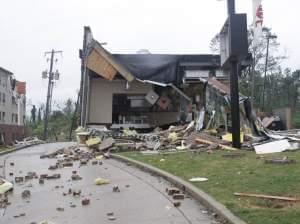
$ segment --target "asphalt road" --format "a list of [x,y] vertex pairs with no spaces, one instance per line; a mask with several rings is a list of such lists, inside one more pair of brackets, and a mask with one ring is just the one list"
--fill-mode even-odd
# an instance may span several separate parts
[[[0,170],[0,174],[10,181],[14,181],[15,176],[24,176],[29,172],[36,172],[38,175],[43,174],[60,173],[62,178],[53,180],[46,180],[42,186],[37,179],[30,180],[23,183],[15,183],[14,190],[9,196],[10,205],[5,209],[0,210],[0,224],[23,224],[38,223],[45,219],[57,224],[103,224],[107,223],[126,224],[156,224],[189,224],[193,223],[206,224],[210,224],[217,223],[202,205],[187,196],[181,203],[180,207],[174,207],[172,198],[165,193],[166,188],[172,185],[161,178],[149,174],[126,164],[111,159],[103,161],[103,165],[92,165],[90,161],[87,166],[79,166],[78,162],[74,163],[74,166],[70,168],[64,168],[52,171],[47,168],[56,163],[56,159],[40,159],[40,155],[51,152],[63,147],[70,146],[72,143],[55,143],[35,146],[0,157],[0,164],[3,166]],[[110,180],[110,184],[98,186],[94,185],[94,179],[99,177],[105,178]],[[82,191],[81,197],[76,197],[69,195],[64,196],[63,193],[67,193],[69,188]],[[72,170],[76,170],[83,180],[71,181]],[[31,191],[31,196],[26,199],[22,198],[21,193],[25,190]],[[85,198],[90,199],[90,205],[82,206],[81,201]],[[113,192],[112,190],[114,185],[119,186],[120,192]],[[109,220],[108,213],[113,213],[114,220]],[[62,207],[64,211],[56,210]],[[13,172],[14,176],[8,174]],[[10,165],[13,161],[14,165]]]

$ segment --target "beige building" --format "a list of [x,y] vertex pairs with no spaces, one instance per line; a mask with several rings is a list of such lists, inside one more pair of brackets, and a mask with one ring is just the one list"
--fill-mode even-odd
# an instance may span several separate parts
[[14,78],[13,73],[5,69],[0,67],[0,144],[11,144],[15,140],[21,140],[24,136],[25,113],[26,109],[26,83],[17,81]]
[[137,53],[139,54],[112,54],[105,49],[98,41],[94,40],[91,31],[89,27],[85,27],[83,46],[80,56],[82,61],[81,90],[82,93],[80,102],[81,126],[98,125],[105,125],[112,128],[128,128],[130,127],[144,129],[167,125],[181,121],[191,120],[190,115],[193,109],[200,111],[205,102],[203,93],[206,85],[202,81],[216,75],[219,79],[226,78],[220,68],[220,59],[219,55],[184,55]]

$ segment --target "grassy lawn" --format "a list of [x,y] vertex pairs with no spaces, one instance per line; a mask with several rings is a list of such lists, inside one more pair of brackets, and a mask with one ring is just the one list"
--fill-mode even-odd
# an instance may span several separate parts
[[[242,197],[240,198],[233,195],[234,192],[242,192],[283,196],[295,196],[300,197],[300,152],[288,152],[265,156],[267,158],[275,158],[287,156],[291,159],[295,159],[297,163],[286,165],[265,164],[263,159],[258,157],[254,152],[246,152],[246,157],[236,158],[225,158],[221,156],[227,152],[221,151],[217,151],[213,154],[202,153],[196,154],[191,152],[168,155],[145,155],[135,152],[131,152],[121,153],[121,155],[150,164],[187,180],[193,177],[208,177],[208,182],[195,183],[195,185],[208,193],[231,210],[235,214],[250,224],[293,224],[300,223],[300,203],[291,203],[250,198]],[[163,157],[166,161],[159,162]]]
[[0,147],[0,152],[5,151],[9,148],[2,146],[0,146]]
[[11,147],[0,146],[0,152],[3,152],[11,149]]

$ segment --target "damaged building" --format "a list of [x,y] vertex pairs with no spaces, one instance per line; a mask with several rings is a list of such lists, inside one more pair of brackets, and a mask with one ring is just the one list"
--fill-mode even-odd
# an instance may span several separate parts
[[15,140],[19,140],[23,139],[25,131],[24,129],[25,123],[26,101],[26,82],[21,82],[16,80],[13,73],[4,68],[0,67],[0,145],[8,145],[13,144]]
[[[224,89],[229,88],[222,83],[228,83],[228,74],[220,69],[220,55],[201,54],[197,55],[171,54],[152,54],[148,53],[140,54],[112,54],[103,47],[98,41],[93,38],[90,27],[84,27],[84,35],[83,48],[80,52],[80,57],[82,62],[80,115],[81,126],[106,126],[113,129],[125,128],[146,129],[150,129],[159,126],[165,126],[179,122],[188,122],[193,120],[202,119],[201,114],[204,108],[214,107],[219,99],[223,100],[225,94],[218,94],[218,92],[224,93]],[[221,115],[215,117],[218,119],[224,119],[217,124],[227,122],[227,118]],[[227,109],[218,106],[222,111]],[[212,108],[209,113],[215,113]],[[209,114],[207,124],[212,114]],[[225,90],[226,95],[229,90]],[[216,97],[212,96],[216,93]],[[213,99],[214,102],[209,102]]]

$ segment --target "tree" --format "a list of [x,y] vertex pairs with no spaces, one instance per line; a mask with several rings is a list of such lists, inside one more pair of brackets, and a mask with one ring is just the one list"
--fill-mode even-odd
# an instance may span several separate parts
[[42,120],[41,115],[41,108],[39,108],[38,111],[38,124],[41,123]]
[[[267,40],[266,36],[271,34],[272,32],[271,28],[264,27],[263,30],[264,37],[258,46],[254,46],[253,42],[254,32],[250,27],[248,31],[249,51],[252,55],[253,60],[253,64],[252,68],[247,69],[243,71],[239,81],[240,83],[240,92],[247,96],[251,96],[253,91],[254,99],[254,107],[261,107],[263,100],[262,101],[263,94],[264,76],[266,56],[267,44]],[[274,87],[278,85],[278,81],[282,79],[284,75],[282,71],[281,62],[287,58],[286,55],[280,54],[278,52],[280,44],[278,43],[277,39],[270,39],[269,46],[269,52],[266,81],[266,87],[265,102],[269,102],[266,109],[270,111],[276,107],[278,102],[274,97],[275,96],[281,98],[277,88]],[[220,37],[218,33],[211,41],[210,48],[213,53],[220,53]],[[253,80],[255,80],[253,85],[252,87]]]
[[73,99],[68,98],[70,99],[68,99],[65,101],[63,110],[64,114],[68,117],[67,118],[71,119],[74,109],[75,109],[74,104],[72,100]]
[[[60,140],[65,140],[68,136],[69,131],[71,124],[72,116],[74,112],[74,104],[70,98],[63,103],[60,104],[56,106],[57,109],[52,112],[49,118],[48,129],[49,127],[49,138],[53,140],[59,141]],[[38,125],[30,125],[31,133],[35,136],[39,136],[37,137],[41,138],[43,134],[43,124],[44,123],[40,122],[36,124]],[[43,104],[39,107],[38,120],[42,120],[43,106]]]
[[31,120],[33,124],[35,124],[36,118],[36,108],[34,104],[31,110]]

